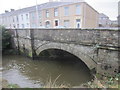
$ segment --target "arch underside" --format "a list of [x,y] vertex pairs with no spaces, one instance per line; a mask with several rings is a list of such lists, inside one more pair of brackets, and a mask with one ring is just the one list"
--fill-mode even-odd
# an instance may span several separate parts
[[65,51],[71,54],[72,54],[77,57],[85,63],[90,70],[94,69],[94,67],[95,69],[97,65],[95,61],[88,55],[83,52],[82,53],[79,47],[79,46],[72,44],[57,43],[55,43],[51,42],[53,43],[48,43],[39,47],[36,51],[37,56],[38,55],[43,51],[49,49],[57,49]]

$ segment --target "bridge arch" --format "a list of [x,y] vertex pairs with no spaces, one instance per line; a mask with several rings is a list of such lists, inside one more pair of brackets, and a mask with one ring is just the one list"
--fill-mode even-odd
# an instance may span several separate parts
[[51,42],[47,43],[38,47],[36,51],[37,56],[38,55],[43,51],[49,49],[57,49],[65,51],[71,54],[72,54],[77,57],[85,63],[90,70],[95,69],[96,69],[97,65],[97,64],[91,57],[80,50],[79,46],[72,44],[57,43],[56,43]]

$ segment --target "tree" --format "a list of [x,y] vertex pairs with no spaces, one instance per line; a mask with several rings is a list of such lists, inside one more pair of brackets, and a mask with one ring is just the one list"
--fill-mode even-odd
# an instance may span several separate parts
[[[10,49],[11,46],[11,36],[9,32],[7,29],[6,30],[4,26],[0,26],[0,34],[2,34],[2,51],[4,53],[4,51]],[[0,35],[1,36],[1,35]]]

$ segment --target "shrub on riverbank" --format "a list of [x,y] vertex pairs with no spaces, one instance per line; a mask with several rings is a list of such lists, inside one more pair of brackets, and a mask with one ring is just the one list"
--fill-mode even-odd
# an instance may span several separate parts
[[2,35],[2,53],[4,53],[10,49],[11,49],[11,36],[8,30],[5,30],[7,29],[3,26],[0,26],[0,31]]
[[57,84],[57,80],[59,79],[60,75],[53,81],[51,79],[51,77],[50,77],[43,87],[44,88],[69,88],[70,86],[71,85],[63,84],[65,83],[59,84]]
[[[116,76],[112,77],[103,76],[99,74],[97,74],[95,75],[95,79],[92,81],[86,82],[88,83],[83,84],[83,86],[90,88],[114,88],[114,90],[118,89],[120,89],[120,85],[119,85],[118,81],[120,78],[120,74],[119,72]],[[115,88],[116,88],[117,89],[115,89]]]

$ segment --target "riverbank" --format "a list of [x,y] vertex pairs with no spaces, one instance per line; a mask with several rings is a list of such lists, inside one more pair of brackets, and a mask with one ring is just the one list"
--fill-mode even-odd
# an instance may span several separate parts
[[2,77],[2,70],[3,70],[1,66],[0,68],[0,90],[3,88],[21,88],[16,84],[12,84],[8,83],[8,81]]
[[[120,78],[120,74],[118,74],[114,77],[107,77],[97,74],[96,73],[95,78],[88,82],[86,81],[84,81],[88,83],[86,83],[81,85],[81,84],[75,84],[73,83],[75,85],[72,87],[70,84],[70,82],[67,82],[63,83],[63,82],[65,79],[60,78],[63,77],[64,77],[60,72],[62,71],[66,76],[67,79],[65,80],[67,81],[71,80],[72,81],[71,84],[73,81],[75,82],[78,80],[78,83],[79,83],[81,79],[82,79],[84,75],[80,77],[81,73],[77,74],[76,78],[75,78],[74,78],[76,73],[75,70],[77,70],[81,72],[80,69],[80,64],[74,64],[74,63],[76,62],[66,62],[66,64],[64,59],[62,63],[60,58],[60,60],[30,60],[21,56],[10,56],[12,55],[3,57],[4,62],[3,66],[8,68],[7,70],[7,72],[9,68],[10,70],[9,74],[7,76],[7,80],[3,79],[3,88],[20,88],[18,85],[20,85],[22,89],[23,87],[39,88],[118,88],[120,85],[118,85],[118,79]],[[39,78],[35,79],[35,82],[32,83],[28,86],[21,86],[18,82],[22,82],[26,79],[27,80],[29,80],[28,77],[34,78],[38,77]],[[36,81],[38,82],[40,82],[41,81],[37,81],[40,77],[43,78],[44,82],[46,82],[46,84],[39,85],[35,87]],[[8,79],[12,79],[11,78],[15,80],[13,82],[15,83],[14,85],[9,83],[8,84],[8,80],[10,82]],[[56,79],[57,75],[53,77],[52,76],[56,74],[60,75],[62,76],[58,79]],[[49,80],[48,73],[53,73],[53,74],[49,76],[52,78]],[[25,75],[26,74],[25,78],[18,75]],[[64,67],[66,67],[67,66],[71,68],[69,69]],[[71,75],[73,77],[68,78],[68,77]],[[2,80],[2,74],[1,75],[1,82]],[[1,73],[2,73],[2,69],[0,69]],[[16,72],[16,70],[20,72],[20,73]],[[26,82],[27,85],[30,82]],[[75,69],[74,67],[73,69],[73,63],[74,65]],[[14,71],[14,73],[10,71]],[[52,72],[58,72],[56,73],[54,73]],[[74,87],[76,85],[78,86],[76,87]],[[64,70],[66,71],[63,72],[63,70]],[[83,70],[84,72],[86,71],[84,70]],[[21,72],[23,74],[20,74]],[[12,76],[12,77],[10,76],[11,74]],[[74,81],[74,80],[76,79],[76,81]],[[22,84],[25,85],[25,84],[26,83]],[[14,70],[13,69],[11,68],[14,68]],[[70,73],[69,75],[67,74]],[[20,77],[15,77],[18,76]],[[17,86],[16,83],[18,84]],[[71,61],[73,61],[72,59]],[[5,65],[6,62],[6,66]],[[59,65],[59,69],[58,67]],[[87,70],[86,72],[88,72]],[[47,77],[48,79],[46,79]],[[58,85],[58,81],[59,83]],[[32,66],[34,67],[31,67]],[[5,71],[5,68],[4,69]],[[33,74],[34,73],[36,74]],[[78,79],[79,78],[79,81]],[[23,81],[20,81],[21,80]],[[31,86],[32,84],[32,87]]]
[[95,75],[95,79],[92,81],[90,81],[82,85],[83,86],[87,88],[111,88],[112,89],[113,88],[115,90],[119,90],[120,89],[120,85],[119,81],[120,77],[120,73],[118,74],[117,75],[113,77],[109,77],[98,74]]
[[[109,82],[107,78],[103,79],[105,80],[100,80],[96,79],[93,81],[91,81],[87,83],[80,85],[81,86],[71,87],[69,86],[64,84],[56,85],[56,83],[52,82],[54,83],[50,82],[47,82],[46,85],[42,86],[42,88],[110,88],[115,90],[119,90],[120,89],[120,85],[118,84],[118,80],[114,81],[116,80],[110,81]],[[3,88],[21,88],[16,84],[9,84],[7,80],[0,78],[0,85],[1,83],[2,87],[0,87],[0,89]]]
[[16,84],[12,84],[8,83],[8,81],[2,78],[2,84],[1,82],[2,88],[21,88]]

